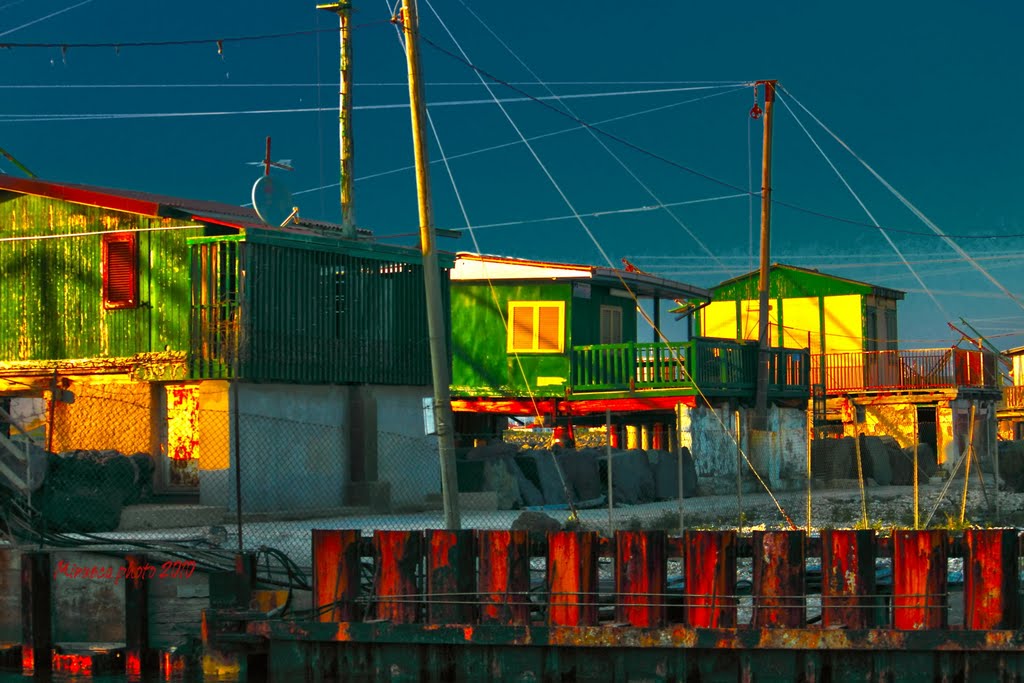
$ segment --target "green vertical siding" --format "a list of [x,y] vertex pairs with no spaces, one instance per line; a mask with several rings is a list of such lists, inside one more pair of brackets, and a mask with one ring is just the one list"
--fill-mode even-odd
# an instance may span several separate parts
[[126,357],[141,352],[187,349],[188,291],[183,276],[187,256],[186,241],[189,236],[201,234],[201,229],[138,233],[139,275],[139,306],[131,309],[104,309],[102,299],[102,234],[75,235],[82,233],[116,232],[171,226],[172,222],[37,197],[8,194],[0,197],[0,236],[30,238],[57,234],[53,239],[28,239],[0,244],[0,360],[11,361],[71,359],[101,357]]
[[606,288],[592,287],[590,298],[573,297],[571,303],[574,313],[573,317],[572,338],[574,346],[600,344],[600,311],[602,306],[619,307],[622,311],[622,343],[637,341],[637,312],[633,300],[610,295]]
[[325,241],[318,250],[315,244],[251,242],[247,238],[231,237],[194,240],[191,246],[191,276],[193,300],[191,374],[198,378],[228,377],[236,374],[243,379],[314,384],[331,383],[356,383],[426,385],[432,382],[422,265],[368,255],[355,255],[337,249],[338,240]]
[[[477,396],[523,395],[530,393],[535,396],[563,396],[571,380],[570,350],[574,342],[575,322],[574,307],[581,299],[572,299],[571,283],[541,283],[515,284],[496,282],[493,290],[486,284],[455,282],[452,288],[452,389],[457,394]],[[566,301],[564,353],[524,353],[513,355],[507,353],[507,335],[502,316],[508,316],[508,301]],[[537,377],[560,377],[566,380],[564,385],[537,386]]]

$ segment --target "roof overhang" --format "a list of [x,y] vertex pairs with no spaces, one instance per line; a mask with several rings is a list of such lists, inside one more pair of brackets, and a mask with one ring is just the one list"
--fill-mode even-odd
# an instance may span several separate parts
[[602,285],[641,297],[651,297],[667,299],[710,299],[710,291],[692,285],[647,274],[605,267],[530,260],[459,252],[451,276],[452,281],[579,281]]

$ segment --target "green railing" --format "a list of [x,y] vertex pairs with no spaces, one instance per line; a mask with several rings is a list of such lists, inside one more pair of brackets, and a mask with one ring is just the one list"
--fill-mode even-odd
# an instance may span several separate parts
[[[737,396],[752,395],[756,386],[758,351],[756,343],[717,339],[698,338],[687,342],[657,343],[627,343],[581,346],[572,348],[572,388],[573,392],[647,390],[680,388],[699,389],[703,394]],[[769,394],[775,398],[804,397],[809,395],[810,358],[807,350],[773,348],[770,355],[769,378]]]

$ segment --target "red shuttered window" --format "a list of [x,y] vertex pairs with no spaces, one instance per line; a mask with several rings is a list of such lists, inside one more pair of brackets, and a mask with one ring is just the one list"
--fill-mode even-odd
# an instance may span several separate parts
[[106,309],[133,308],[138,305],[138,255],[136,233],[116,233],[103,235],[102,266],[103,304]]

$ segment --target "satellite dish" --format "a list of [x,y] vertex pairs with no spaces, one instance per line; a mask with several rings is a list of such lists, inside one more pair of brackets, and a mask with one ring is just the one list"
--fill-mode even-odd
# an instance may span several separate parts
[[259,218],[265,223],[274,227],[279,227],[287,221],[293,212],[292,195],[282,181],[269,175],[259,176],[252,188],[252,203]]

